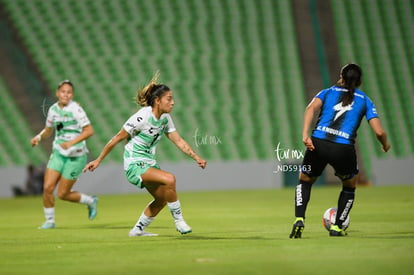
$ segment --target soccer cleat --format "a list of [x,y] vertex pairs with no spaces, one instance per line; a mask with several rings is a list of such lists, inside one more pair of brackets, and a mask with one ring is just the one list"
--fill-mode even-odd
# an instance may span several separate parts
[[335,225],[331,225],[329,233],[329,236],[337,236],[342,237],[340,236],[345,236],[348,234],[342,229],[338,227],[340,226]]
[[304,219],[302,218],[297,218],[294,223],[293,226],[291,234],[290,233],[289,238],[301,238],[302,233],[304,229]]
[[92,220],[96,217],[97,213],[97,209],[98,197],[96,196],[92,196],[93,200],[93,201],[92,205],[88,205],[87,208],[88,206],[88,217],[91,221]]
[[158,236],[158,234],[147,232],[139,230],[138,230],[134,228],[134,229],[131,230],[128,235],[130,237],[137,237],[154,236]]
[[39,227],[37,228],[40,229],[55,229],[56,227],[55,223],[45,222]]
[[182,221],[177,221],[175,222],[176,226],[176,230],[182,234],[187,234],[192,232],[192,228],[189,225],[188,226],[184,220],[180,220]]

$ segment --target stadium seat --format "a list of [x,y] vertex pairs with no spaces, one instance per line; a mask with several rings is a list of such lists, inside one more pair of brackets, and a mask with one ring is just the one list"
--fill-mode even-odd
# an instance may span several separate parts
[[[295,38],[291,4],[289,0],[274,1],[266,0],[255,2],[248,0],[233,1],[199,0],[179,1],[74,1],[37,0],[29,1],[6,1],[6,9],[39,69],[54,90],[55,84],[63,78],[69,78],[77,84],[76,99],[85,107],[97,132],[89,146],[92,156],[96,156],[107,141],[137,108],[133,100],[137,88],[145,84],[158,68],[161,72],[161,79],[175,91],[176,105],[173,116],[182,136],[195,146],[193,138],[196,128],[208,135],[221,137],[223,145],[207,145],[194,148],[211,160],[273,159],[275,148],[279,142],[290,149],[301,145],[300,140],[301,114],[305,106],[303,84]],[[160,159],[170,161],[183,161],[186,157],[167,142],[161,141],[158,152]],[[111,154],[110,159],[120,161],[119,155]]]
[[[409,26],[414,25],[413,12],[413,4],[409,1],[388,1],[384,0],[376,1],[369,0],[344,2],[339,0],[331,0],[337,34],[342,34],[337,36],[343,64],[350,61],[360,64],[364,71],[364,78],[362,88],[375,103],[380,115],[382,123],[388,132],[392,149],[388,154],[395,157],[403,157],[412,156],[414,152],[413,127],[412,128],[414,118],[410,113],[414,99],[412,92],[414,81],[412,77],[414,68],[413,52],[414,44]],[[364,162],[369,164],[372,157],[381,157],[382,153],[371,131],[363,126],[359,134],[359,142]]]
[[[17,0],[4,2],[4,6],[38,68],[54,91],[56,84],[64,78],[70,78],[76,84],[76,98],[86,109],[96,131],[89,145],[92,156],[96,156],[110,137],[114,135],[129,116],[139,108],[134,102],[137,88],[145,84],[158,68],[161,72],[161,80],[173,89],[176,105],[172,114],[182,136],[194,147],[194,136],[196,129],[209,136],[219,136],[224,145],[203,145],[194,148],[210,160],[275,159],[274,150],[279,142],[284,148],[301,149],[301,120],[306,101],[290,0],[236,1],[199,0],[178,1],[98,1]],[[349,0],[351,4],[338,0],[331,0],[335,24],[342,63],[353,61],[361,64],[364,70],[364,83],[362,88],[375,102],[393,146],[390,156],[401,157],[414,154],[413,126],[414,118],[410,113],[414,101],[413,90],[414,47],[412,37],[413,3],[409,1],[365,0]],[[359,133],[359,142],[364,162],[369,164],[372,156],[381,156],[380,149],[367,125],[362,126]],[[161,141],[158,151],[160,160],[181,161],[187,158],[167,142]],[[122,147],[119,152],[110,155],[109,160],[120,162],[122,158]],[[9,154],[19,159],[27,158],[17,151]],[[11,158],[1,158],[0,163],[7,163]]]
[[41,164],[46,158],[47,160],[46,153],[41,147],[36,148],[32,148],[30,144],[30,139],[36,134],[31,131],[27,121],[18,108],[12,96],[4,83],[2,78],[0,78],[0,126],[2,130],[2,134],[0,136],[1,147],[0,154],[2,155],[0,159],[0,166],[13,165],[25,165],[30,163],[37,164]]

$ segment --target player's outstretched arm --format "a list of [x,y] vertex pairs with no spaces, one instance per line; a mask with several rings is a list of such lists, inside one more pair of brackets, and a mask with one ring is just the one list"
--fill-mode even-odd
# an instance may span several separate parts
[[384,129],[383,129],[379,118],[373,118],[369,120],[369,124],[374,132],[378,140],[382,145],[382,151],[385,152],[389,151],[389,150],[391,146],[388,142],[387,137],[387,135]]
[[90,162],[84,167],[83,172],[84,172],[88,171],[86,170],[93,171],[99,166],[101,162],[112,150],[118,143],[127,138],[128,138],[129,134],[122,128],[115,136],[111,138],[107,144],[105,146],[98,157],[94,160]]
[[45,127],[39,134],[32,138],[30,142],[31,142],[32,147],[33,147],[39,144],[39,142],[43,139],[49,138],[52,134],[53,132],[53,128],[47,127]]
[[207,166],[207,161],[198,156],[188,143],[181,137],[177,131],[174,131],[174,132],[166,134],[169,139],[183,152],[195,160],[199,166],[203,169]]
[[303,122],[302,140],[305,146],[311,151],[315,149],[315,148],[311,139],[309,135],[309,130],[311,126],[313,118],[316,112],[320,110],[322,105],[322,101],[318,98],[315,97],[306,108],[305,110]]

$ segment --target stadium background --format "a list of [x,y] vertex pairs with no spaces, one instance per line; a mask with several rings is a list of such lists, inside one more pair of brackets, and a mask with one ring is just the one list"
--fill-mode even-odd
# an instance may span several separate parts
[[[137,88],[146,83],[158,68],[161,72],[161,80],[173,89],[176,103],[172,116],[181,134],[212,166],[200,181],[213,187],[232,188],[282,186],[286,177],[272,172],[278,161],[275,151],[278,145],[290,150],[302,150],[301,137],[302,113],[309,99],[319,90],[337,82],[339,66],[350,61],[360,64],[364,71],[363,89],[375,102],[393,149],[385,156],[365,120],[359,131],[358,147],[361,167],[367,181],[375,184],[386,175],[392,182],[407,184],[408,172],[414,163],[414,117],[411,112],[414,105],[413,87],[414,59],[414,2],[407,0],[318,1],[284,0],[205,0],[140,1],[124,0],[115,1],[35,0],[0,0],[0,65],[0,124],[3,131],[0,137],[0,174],[2,178],[1,196],[10,196],[10,185],[24,181],[26,165],[46,163],[50,149],[50,141],[35,149],[30,148],[29,139],[43,128],[47,108],[55,101],[54,94],[57,83],[68,78],[75,84],[75,99],[83,105],[95,127],[95,135],[87,141],[91,158],[95,157],[110,137],[116,133],[127,118],[138,109],[133,99]],[[192,169],[188,159],[169,142],[163,140],[158,147],[158,160],[182,176],[179,186],[191,185],[200,172]],[[106,173],[87,181],[122,181],[122,145],[106,161]],[[129,192],[128,187],[120,187],[107,192]],[[205,138],[196,144],[195,134]],[[334,180],[328,170],[327,182]],[[120,177],[112,179],[107,177],[117,173]]]

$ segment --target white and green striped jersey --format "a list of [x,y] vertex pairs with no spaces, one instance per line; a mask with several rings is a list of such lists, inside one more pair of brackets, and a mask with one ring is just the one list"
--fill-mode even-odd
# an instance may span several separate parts
[[125,145],[124,158],[124,169],[127,170],[130,164],[138,162],[144,162],[151,165],[155,165],[156,161],[155,159],[156,147],[161,137],[165,133],[170,133],[176,131],[174,124],[170,115],[168,114],[162,114],[160,118],[156,119],[152,112],[152,107],[148,106],[142,108],[128,119],[123,126],[124,130],[130,134],[130,141]]
[[72,157],[82,156],[88,152],[85,140],[74,145],[67,149],[63,149],[59,144],[72,140],[81,134],[82,128],[90,124],[90,122],[83,108],[77,103],[71,100],[68,105],[60,108],[57,102],[50,107],[48,111],[46,123],[46,127],[53,128],[55,129],[55,137],[53,143],[53,149],[59,151],[59,153],[65,156]]

